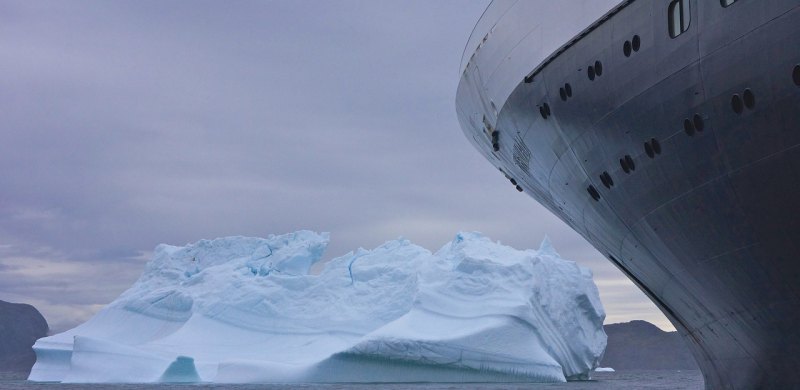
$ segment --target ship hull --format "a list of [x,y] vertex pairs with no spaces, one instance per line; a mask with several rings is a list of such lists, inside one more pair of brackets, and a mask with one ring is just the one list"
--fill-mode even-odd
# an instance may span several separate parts
[[[800,378],[793,375],[800,367],[800,257],[800,110],[800,2],[783,0],[739,0],[725,8],[717,1],[690,1],[690,22],[685,32],[671,38],[668,24],[669,2],[639,0],[623,2],[547,58],[526,58],[516,41],[494,43],[493,55],[504,56],[526,72],[508,75],[518,81],[508,93],[489,93],[489,85],[479,49],[464,69],[457,96],[458,117],[469,140],[514,183],[576,230],[628,276],[656,303],[686,340],[703,372],[708,389],[800,388]],[[504,19],[536,16],[507,14]]]

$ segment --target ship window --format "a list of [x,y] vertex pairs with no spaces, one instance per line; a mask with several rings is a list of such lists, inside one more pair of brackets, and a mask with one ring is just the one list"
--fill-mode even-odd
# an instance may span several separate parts
[[587,71],[588,77],[590,81],[593,81],[595,78],[596,73],[594,67],[590,65],[589,67],[588,65]]
[[599,61],[595,61],[594,69],[597,76],[602,76],[603,71],[603,67],[601,62]]
[[624,159],[631,171],[634,171],[635,169],[635,164],[631,156],[629,155],[625,155]]
[[565,89],[562,86],[559,90],[559,94],[562,101],[566,101],[567,99],[567,97]]
[[567,97],[572,97],[572,89],[570,84],[568,83],[566,83],[564,88],[566,93]]
[[641,41],[640,37],[638,35],[634,35],[633,39],[632,40],[632,50],[638,52],[639,48],[640,50]]
[[684,129],[686,134],[690,136],[692,136],[695,132],[695,128],[692,122],[692,121],[687,118],[687,119],[684,120]]
[[646,153],[648,156],[648,157],[653,158],[655,157],[653,149],[649,142],[645,142],[644,144],[644,148]]
[[600,195],[599,193],[593,185],[589,185],[587,188],[587,191],[590,195],[595,201],[599,201],[600,199]]
[[796,65],[794,68],[793,73],[793,80],[795,84],[795,85],[800,86],[800,65]]
[[686,31],[688,28],[691,20],[691,16],[689,4],[689,0],[673,0],[670,4],[668,10],[669,33],[671,38],[674,38]]
[[661,154],[661,148],[660,144],[658,140],[654,138],[652,138],[650,142],[652,146],[653,151],[657,154]]
[[743,96],[744,105],[749,109],[753,109],[755,105],[755,97],[753,93],[750,89],[745,89]]
[[741,114],[743,110],[743,104],[742,100],[738,94],[734,94],[731,100],[731,103],[733,111],[738,114]]
[[626,40],[623,45],[623,52],[626,57],[628,57],[630,56],[632,51],[631,42]]
[[722,7],[727,7],[733,4],[736,0],[720,0]]
[[630,173],[630,168],[624,158],[620,158],[619,161],[621,167],[625,173]]
[[704,121],[702,117],[698,114],[694,114],[693,119],[693,123],[694,127],[698,132],[702,132],[704,129]]

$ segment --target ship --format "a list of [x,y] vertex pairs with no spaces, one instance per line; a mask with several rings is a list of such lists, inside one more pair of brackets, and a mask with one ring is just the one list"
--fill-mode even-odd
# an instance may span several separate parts
[[508,180],[510,189],[528,194],[579,233],[641,289],[668,318],[687,343],[702,372],[706,389],[800,389],[800,286],[800,0],[494,0],[479,19],[464,49],[456,98],[456,113],[465,136]]

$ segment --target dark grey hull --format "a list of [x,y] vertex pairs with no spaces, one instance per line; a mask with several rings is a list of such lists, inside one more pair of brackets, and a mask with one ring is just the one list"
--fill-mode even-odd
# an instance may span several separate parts
[[[457,97],[460,120],[472,142],[515,183],[585,237],[635,282],[662,310],[688,342],[710,389],[800,388],[800,304],[800,79],[800,23],[800,0],[740,0],[725,9],[717,0],[692,1],[689,30],[672,39],[667,32],[667,1],[636,0],[623,4],[580,37],[543,63],[533,63],[510,95],[482,124],[468,117],[487,106],[478,107],[469,67],[464,73]],[[625,49],[638,36],[638,51]]]

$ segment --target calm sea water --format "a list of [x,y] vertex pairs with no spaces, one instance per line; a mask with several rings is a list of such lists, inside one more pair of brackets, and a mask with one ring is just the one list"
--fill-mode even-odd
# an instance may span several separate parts
[[359,384],[275,384],[240,385],[184,384],[133,385],[129,384],[71,384],[35,383],[24,381],[9,375],[0,377],[0,389],[31,390],[64,390],[68,389],[113,390],[147,389],[160,390],[197,390],[216,389],[253,390],[285,390],[294,389],[317,390],[365,389],[390,390],[410,389],[425,390],[502,390],[558,389],[573,390],[628,390],[651,389],[678,390],[703,390],[703,380],[700,372],[691,370],[677,371],[661,370],[655,371],[635,370],[608,373],[604,372],[593,374],[593,380],[589,381],[552,384],[526,383],[416,383],[412,384],[404,383],[391,384],[381,383]]

